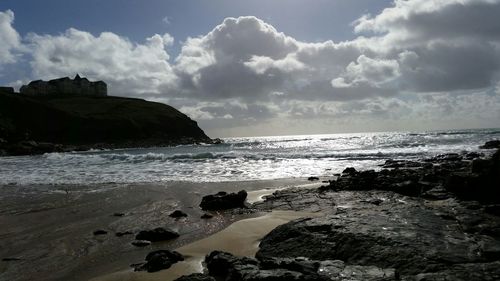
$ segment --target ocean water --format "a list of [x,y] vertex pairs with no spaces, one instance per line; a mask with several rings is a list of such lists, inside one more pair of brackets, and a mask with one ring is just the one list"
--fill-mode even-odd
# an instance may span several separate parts
[[351,166],[357,169],[376,169],[388,159],[417,159],[434,156],[443,153],[450,153],[466,151],[479,151],[478,146],[491,139],[500,139],[500,129],[478,129],[474,130],[460,130],[421,132],[396,132],[287,136],[232,138],[224,139],[225,143],[216,145],[191,145],[172,147],[127,149],[107,151],[98,151],[63,153],[52,153],[34,156],[8,157],[0,157],[0,185],[59,184],[141,183],[153,183],[175,181],[210,182],[256,180],[316,176],[329,176],[340,172],[346,167]]

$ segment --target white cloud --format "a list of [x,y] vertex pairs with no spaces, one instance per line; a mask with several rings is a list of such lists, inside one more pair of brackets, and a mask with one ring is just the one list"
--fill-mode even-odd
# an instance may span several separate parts
[[[184,111],[208,128],[239,127],[251,126],[263,129],[268,124],[281,120],[291,126],[316,127],[320,123],[326,128],[356,123],[357,128],[391,124],[418,125],[419,120],[430,126],[443,122],[475,125],[500,121],[499,107],[500,63],[500,0],[395,0],[393,6],[374,16],[365,15],[352,24],[359,37],[345,42],[303,42],[276,30],[273,26],[255,17],[228,18],[205,35],[186,39],[182,44],[180,54],[172,61],[166,49],[175,42],[169,34],[152,36],[141,43],[135,43],[114,33],[103,33],[97,36],[73,28],[60,35],[29,35],[25,41],[32,57],[33,78],[52,78],[80,73],[94,79],[107,80],[112,94],[161,98]],[[12,27],[13,13],[5,12],[0,33],[8,34],[3,29],[16,33]],[[16,44],[6,48],[0,45],[0,61],[4,52],[14,58],[12,51],[20,46],[18,34]]]
[[375,87],[382,85],[396,78],[400,75],[399,68],[399,63],[395,60],[373,59],[361,54],[355,62],[351,62],[346,68],[345,72],[339,77],[332,80],[332,85],[335,87],[344,88],[354,86],[361,83],[367,83]]
[[15,52],[21,48],[20,36],[16,30],[12,26],[14,19],[14,13],[10,10],[3,12],[0,11],[0,66],[3,64],[16,62],[16,57]]
[[147,39],[143,45],[130,42],[127,38],[121,37],[113,33],[105,32],[96,37],[90,33],[71,28],[64,33],[56,36],[31,34],[27,37],[33,58],[31,64],[35,77],[47,79],[79,73],[93,79],[106,80],[110,85],[110,93],[117,95],[128,95],[144,93],[151,94],[158,94],[160,87],[171,87],[175,82],[176,78],[168,61],[169,56],[164,47],[173,44],[173,38],[169,35],[155,35]]
[[169,16],[165,16],[162,20],[164,24],[165,23],[166,25],[170,25],[171,23],[171,18]]

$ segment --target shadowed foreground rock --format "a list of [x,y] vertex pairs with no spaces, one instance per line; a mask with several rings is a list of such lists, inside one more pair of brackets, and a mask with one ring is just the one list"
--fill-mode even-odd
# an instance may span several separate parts
[[295,220],[277,227],[262,239],[256,257],[236,257],[228,253],[216,251],[208,255],[205,260],[209,275],[218,280],[230,281],[333,280],[337,281],[386,280],[420,281],[455,280],[500,280],[500,151],[493,153],[458,153],[438,155],[429,159],[415,160],[387,160],[381,171],[357,171],[353,168],[347,168],[337,177],[318,189],[284,189],[267,196],[264,201],[253,204],[253,208],[264,211],[276,209],[315,212],[322,212],[323,216]]
[[284,190],[275,193],[256,206],[265,209],[283,209],[318,211],[325,213],[325,217],[300,219],[277,227],[262,240],[257,256],[259,260],[282,258],[305,257],[315,261],[340,260],[349,265],[362,266],[374,266],[378,268],[394,268],[401,280],[498,280],[500,272],[500,218],[498,214],[500,209],[498,193],[500,188],[500,152],[496,151],[491,158],[473,159],[460,155],[444,155],[418,162],[402,162],[388,161],[394,169],[385,169],[379,172],[348,169],[337,179],[317,190]]
[[[207,256],[205,260],[209,273],[215,280],[236,281],[242,280],[243,281],[315,281],[340,280],[361,281],[381,281],[398,280],[394,269],[383,269],[372,266],[355,266],[347,265],[343,262],[339,260],[330,260],[318,261],[305,258],[273,258],[262,260],[245,257],[236,257],[228,253],[218,251],[214,251]],[[208,279],[194,279],[199,278],[204,275],[196,275],[191,279],[187,276],[177,280],[191,281],[200,280],[210,280]],[[204,278],[210,278],[206,274]]]
[[240,208],[245,207],[244,203],[246,199],[247,195],[246,191],[242,190],[237,193],[233,193],[219,192],[217,194],[204,196],[201,201],[200,206],[203,210],[223,210],[235,208]]
[[179,253],[175,251],[162,250],[158,250],[148,254],[145,259],[147,263],[140,264],[135,266],[134,271],[141,271],[154,272],[170,268],[171,266],[179,261],[183,261],[184,260],[183,256]]

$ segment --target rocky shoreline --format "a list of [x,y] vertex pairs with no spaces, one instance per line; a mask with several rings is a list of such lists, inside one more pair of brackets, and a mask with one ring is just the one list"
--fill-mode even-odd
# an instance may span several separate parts
[[137,148],[160,147],[165,147],[181,145],[218,144],[223,142],[220,138],[212,139],[199,139],[187,137],[173,140],[157,139],[153,139],[134,141],[130,141],[115,143],[106,143],[84,144],[79,145],[73,144],[65,144],[46,142],[39,142],[32,140],[26,140],[10,142],[0,139],[0,156],[12,156],[35,155],[58,152],[60,153],[79,152],[94,150],[107,150],[118,149]]
[[[449,154],[419,161],[400,161],[388,160],[381,171],[357,171],[350,167],[318,189],[288,189],[275,192],[264,201],[251,205],[257,210],[286,210],[320,212],[325,215],[320,217],[299,219],[277,227],[262,239],[256,257],[237,257],[229,253],[217,251],[211,253],[205,258],[206,272],[182,277],[176,280],[351,280],[500,280],[500,150],[490,155],[490,150],[484,154],[476,153]],[[486,143],[485,148],[498,148],[498,142]]]

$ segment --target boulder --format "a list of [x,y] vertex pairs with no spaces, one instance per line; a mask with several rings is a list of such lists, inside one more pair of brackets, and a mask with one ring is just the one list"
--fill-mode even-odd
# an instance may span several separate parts
[[339,260],[316,261],[301,257],[289,258],[271,258],[263,260],[257,260],[253,258],[241,257],[236,257],[229,253],[216,251],[209,254],[205,260],[210,275],[214,277],[218,280],[235,281],[287,281],[291,280],[300,281],[328,281],[332,280],[359,281],[369,280],[374,281],[398,280],[397,275],[394,269],[383,269],[373,266],[365,266],[347,265],[343,262]]
[[159,227],[152,230],[144,230],[139,232],[136,236],[136,240],[145,240],[153,242],[168,240],[173,239],[179,237],[178,233],[174,231],[165,229],[166,228],[164,228]]
[[177,218],[186,217],[189,216],[184,212],[180,210],[174,210],[176,211],[172,212],[169,216],[173,218]]
[[247,195],[246,191],[242,190],[237,193],[233,193],[219,192],[217,194],[204,196],[201,201],[200,206],[203,210],[223,210],[235,208],[241,208],[245,207],[244,203],[246,199]]
[[146,263],[135,266],[134,270],[139,271],[156,272],[161,270],[170,268],[171,266],[179,261],[183,261],[184,260],[183,256],[179,253],[175,251],[163,250],[156,250],[158,251],[151,252],[145,257]]
[[108,232],[104,230],[97,230],[93,232],[93,235],[97,236],[100,235],[106,235]]
[[213,215],[206,213],[205,213],[200,217],[203,219],[208,219],[213,218]]
[[499,149],[500,147],[500,140],[491,140],[493,141],[488,141],[483,145],[478,148],[485,149]]
[[355,168],[351,167],[348,167],[344,169],[342,173],[343,174],[353,175],[357,173],[355,172],[357,172]]

